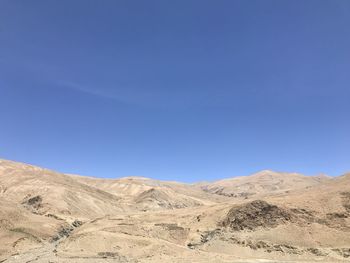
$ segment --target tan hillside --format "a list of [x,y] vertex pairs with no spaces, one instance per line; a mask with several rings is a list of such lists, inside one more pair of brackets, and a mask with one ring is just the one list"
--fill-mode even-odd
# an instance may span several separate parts
[[[194,262],[350,262],[350,174],[334,178],[322,177],[309,177],[298,174],[280,173],[266,171],[250,176],[223,180],[209,184],[193,185],[135,177],[116,179],[103,179],[63,174],[33,166],[9,161],[0,160],[0,262]],[[212,190],[216,187],[222,187],[220,191]]]
[[137,196],[150,190],[158,190],[162,192],[166,192],[170,199],[169,202],[179,202],[179,207],[182,207],[185,199],[189,201],[187,206],[202,204],[213,204],[224,201],[229,199],[222,196],[214,196],[210,193],[207,193],[202,190],[185,183],[161,181],[143,177],[125,177],[117,179],[104,179],[87,177],[74,175],[69,175],[75,180],[93,187],[107,192],[120,197],[127,201],[134,203],[134,198]]
[[79,182],[66,175],[29,165],[17,163],[9,161],[0,160],[0,179],[1,183],[0,190],[0,195],[3,200],[8,200],[20,204],[27,209],[35,213],[44,215],[49,214],[54,214],[60,217],[66,218],[73,218],[77,217],[90,218],[123,210],[118,204],[119,198],[114,195],[86,185]]
[[255,197],[253,196],[276,193],[283,191],[289,191],[297,189],[301,189],[319,184],[328,180],[329,180],[329,177],[323,175],[319,176],[306,176],[296,173],[283,173],[265,170],[252,175],[232,178],[221,180],[211,183],[198,184],[203,190],[212,193],[232,197]]

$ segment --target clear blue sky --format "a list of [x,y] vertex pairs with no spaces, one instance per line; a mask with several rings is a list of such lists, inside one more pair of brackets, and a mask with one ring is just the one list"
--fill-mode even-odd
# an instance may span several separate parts
[[208,1],[204,0],[162,1],[107,1],[70,0],[52,1],[0,0],[0,157],[39,165],[61,171],[103,177],[114,177],[137,175],[169,180],[192,181],[209,180],[252,173],[264,169],[301,172],[307,174],[324,173],[338,175],[350,170],[350,1],[325,0],[287,1],[276,0]]

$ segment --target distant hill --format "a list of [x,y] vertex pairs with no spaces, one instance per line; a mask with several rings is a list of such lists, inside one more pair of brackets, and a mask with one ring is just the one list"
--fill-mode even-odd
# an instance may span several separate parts
[[306,176],[296,173],[284,173],[265,170],[249,176],[244,176],[231,178],[217,181],[212,183],[200,184],[198,186],[205,191],[215,194],[233,197],[251,197],[261,195],[306,188],[320,184],[330,180],[330,177],[324,175],[318,176]]

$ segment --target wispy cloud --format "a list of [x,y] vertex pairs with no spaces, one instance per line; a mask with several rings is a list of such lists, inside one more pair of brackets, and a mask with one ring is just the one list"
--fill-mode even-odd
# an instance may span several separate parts
[[[206,98],[209,96],[206,92],[187,92],[187,90],[170,89],[161,89],[138,87],[122,87],[114,86],[108,87],[104,86],[99,88],[92,87],[75,82],[69,81],[60,81],[59,85],[73,90],[103,99],[114,100],[120,103],[149,108],[174,109],[180,109],[192,107],[198,107],[209,104]],[[219,101],[221,96],[216,96]]]
[[130,103],[130,101],[125,98],[126,97],[116,95],[115,93],[108,92],[104,90],[100,89],[93,88],[83,85],[74,82],[66,81],[62,81],[58,84],[61,86],[80,92],[93,96],[102,98],[106,99],[115,100],[124,103]]

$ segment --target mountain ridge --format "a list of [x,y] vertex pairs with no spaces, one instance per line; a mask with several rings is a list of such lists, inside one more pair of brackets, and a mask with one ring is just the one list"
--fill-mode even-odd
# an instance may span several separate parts
[[259,262],[272,260],[294,262],[339,262],[350,261],[350,173],[332,178],[323,175],[307,176],[296,173],[283,173],[267,170],[248,176],[230,178],[209,183],[190,184],[164,181],[141,177],[128,177],[112,179],[95,178],[61,173],[47,169],[12,161],[0,160],[0,244],[0,260],[7,263],[16,262],[162,262],[208,262],[208,256],[215,258],[215,262]]

